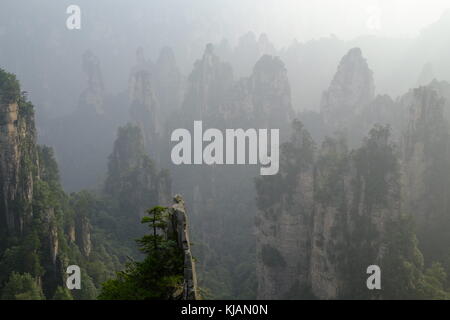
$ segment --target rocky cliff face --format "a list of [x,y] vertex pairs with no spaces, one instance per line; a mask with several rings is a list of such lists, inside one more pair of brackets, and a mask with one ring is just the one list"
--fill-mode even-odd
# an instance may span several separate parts
[[275,55],[277,51],[266,34],[260,34],[258,38],[253,32],[248,32],[239,38],[237,45],[233,50],[226,47],[226,42],[222,42],[219,48],[219,56],[225,60],[231,63],[236,74],[241,77],[248,77],[252,73],[252,68],[261,57],[265,55]]
[[389,131],[383,127],[373,129],[361,148],[352,153],[348,152],[345,141],[337,139],[326,139],[318,153],[314,152],[313,142],[301,124],[295,123],[293,138],[283,146],[282,165],[279,176],[260,179],[257,183],[258,201],[260,212],[257,218],[258,237],[257,235],[258,297],[265,299],[297,299],[306,298],[333,299],[349,297],[371,297],[365,286],[365,269],[371,264],[381,264],[385,245],[386,231],[390,221],[400,216],[400,190],[398,168],[393,147],[389,141]]
[[87,51],[83,54],[82,61],[82,67],[87,77],[87,86],[80,96],[79,107],[86,109],[88,113],[93,113],[98,115],[102,115],[105,112],[104,107],[105,95],[104,88],[103,79],[100,66],[100,62],[97,56],[95,56],[91,51]]
[[230,65],[221,61],[214,53],[214,49],[212,44],[208,44],[201,59],[195,62],[193,71],[188,78],[186,93],[182,107],[182,111],[186,116],[188,121],[198,119],[204,119],[210,115],[218,111],[228,96],[233,83],[233,73]]
[[291,90],[286,69],[282,61],[277,57],[264,55],[256,63],[249,81],[249,91],[251,92],[253,105],[252,114],[255,115],[255,122],[262,128],[277,128],[282,129],[293,119],[293,111],[291,103]]
[[[443,243],[449,243],[450,239],[447,235],[446,226],[450,225],[448,198],[448,192],[450,185],[450,128],[448,118],[449,111],[448,94],[450,86],[444,82],[433,81],[429,86],[417,88],[404,95],[399,102],[401,106],[409,116],[405,126],[402,144],[403,150],[403,177],[405,205],[405,210],[414,215],[419,227],[418,237],[426,259],[442,261],[447,253],[446,249],[440,249]],[[433,233],[433,237],[428,236]]]
[[[195,228],[195,241],[204,244],[193,249],[199,258],[198,268],[203,276],[200,280],[202,285],[211,289],[213,296],[219,298],[243,297],[254,298],[255,287],[254,246],[255,238],[251,231],[256,210],[253,195],[253,179],[258,173],[255,166],[206,166],[178,167],[173,169],[175,183],[186,198],[191,206]],[[231,67],[220,60],[214,52],[212,45],[208,45],[202,58],[195,63],[193,71],[189,77],[182,111],[183,117],[174,124],[175,128],[191,128],[194,120],[202,120],[205,128],[231,129],[236,128],[250,129],[248,128],[279,128],[282,140],[287,134],[292,113],[290,98],[290,88],[285,68],[280,59],[267,55],[260,58],[249,77],[234,81]],[[216,277],[236,279],[231,287],[224,288],[216,281]],[[246,274],[245,279],[238,280],[238,274]],[[227,265],[225,271],[219,265]]]
[[169,47],[164,47],[161,51],[159,56],[155,64],[155,84],[156,94],[161,107],[163,119],[166,120],[175,112],[179,111],[181,106],[182,100],[184,93],[185,80],[180,71],[177,65],[173,50]]
[[198,300],[197,276],[194,262],[191,251],[191,245],[189,235],[189,229],[185,205],[183,198],[178,195],[174,197],[174,204],[168,208],[168,222],[169,220],[166,237],[175,241],[183,253],[184,259],[184,281],[182,293],[178,293],[178,299],[187,300]]
[[168,204],[171,186],[170,179],[166,171],[158,171],[153,162],[146,153],[145,149],[143,136],[139,127],[128,124],[127,126],[119,128],[118,136],[115,142],[113,151],[109,158],[108,173],[108,177],[105,183],[105,190],[106,194],[117,200],[124,216],[128,217],[132,224],[138,224],[139,217],[142,217],[147,209],[157,204]]
[[154,67],[152,63],[144,60],[142,50],[138,50],[137,55],[137,64],[132,70],[129,81],[129,89],[130,111],[132,121],[138,125],[142,132],[144,138],[144,142],[148,149],[148,150],[157,148],[162,130],[162,121],[161,106],[156,95],[154,71]]
[[42,120],[39,130],[40,141],[54,148],[61,170],[63,184],[66,190],[73,191],[90,188],[99,183],[99,177],[106,173],[106,164],[105,160],[111,151],[117,127],[129,119],[128,111],[125,107],[127,100],[125,93],[112,96],[106,92],[99,58],[88,50],[82,57],[82,69],[86,77],[85,87],[79,96],[78,107],[70,114],[61,117]]
[[78,214],[75,221],[75,237],[77,246],[80,248],[82,253],[87,257],[90,255],[92,249],[91,236],[91,231],[92,227],[90,222],[88,218],[84,215]]
[[[142,48],[138,49],[137,54],[136,65],[132,68],[129,80],[129,89],[128,87],[131,121],[141,129],[143,135],[145,147],[148,152],[155,152],[152,156],[158,164],[167,161],[162,154],[167,151],[167,146],[166,141],[170,140],[169,125],[172,119],[180,111],[185,85],[185,80],[178,68],[173,51],[170,47],[163,47],[155,64],[146,58]],[[160,151],[157,155],[155,151]]]
[[46,296],[51,298],[58,285],[62,285],[64,278],[64,268],[67,264],[67,245],[64,225],[73,230],[73,236],[85,256],[89,256],[91,250],[89,221],[87,217],[77,223],[70,221],[64,211],[65,207],[64,194],[60,186],[57,166],[50,148],[37,145],[34,121],[34,107],[20,91],[19,84],[13,75],[7,73],[0,69],[0,219],[1,223],[0,250],[0,290],[12,272],[26,273],[33,277]]
[[374,85],[373,74],[364,58],[359,48],[353,48],[342,58],[337,71],[328,89],[323,95],[321,103],[321,113],[326,125],[330,126],[336,129],[350,128],[352,118],[359,116],[374,97]]
[[262,299],[291,299],[308,297],[310,289],[310,276],[309,272],[311,251],[311,236],[313,200],[313,155],[314,145],[310,136],[302,127],[300,123],[296,123],[292,139],[282,147],[280,175],[259,179],[256,186],[257,192],[257,202],[260,213],[256,216],[257,238],[257,269],[258,287],[257,298]]
[[23,99],[20,95],[19,85],[14,76],[6,73],[0,69],[0,216],[2,233],[12,235],[21,234],[24,228],[24,224],[30,220],[33,214],[31,204],[33,196],[33,185],[34,181],[37,177],[37,165],[36,136],[34,124],[34,116],[32,106]]

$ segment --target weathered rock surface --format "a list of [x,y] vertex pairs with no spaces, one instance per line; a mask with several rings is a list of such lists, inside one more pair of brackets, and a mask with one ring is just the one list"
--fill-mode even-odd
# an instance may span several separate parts
[[314,145],[306,130],[298,122],[294,127],[294,134],[290,141],[283,145],[280,172],[276,177],[262,178],[257,183],[258,205],[260,212],[257,217],[257,253],[258,299],[303,299],[307,298],[332,299],[351,297],[369,297],[365,288],[365,270],[369,265],[382,263],[387,224],[400,215],[400,186],[398,182],[397,163],[393,154],[393,147],[388,139],[388,131],[380,127],[372,131],[362,147],[350,154],[344,141],[327,138],[318,153],[314,152]]
[[87,84],[86,88],[82,93],[80,97],[79,106],[81,108],[85,108],[88,112],[92,112],[98,115],[102,115],[105,112],[104,107],[105,95],[104,88],[103,79],[100,66],[100,62],[97,56],[96,56],[90,51],[86,51],[83,55],[82,60],[82,64],[83,70],[87,77]]
[[[25,105],[19,105],[19,101],[15,100],[0,102],[0,218],[1,224],[0,228],[6,233],[11,235],[15,234],[19,234],[23,231],[24,223],[32,217],[32,213],[31,203],[33,196],[33,182],[36,175],[36,171],[33,172],[33,166],[37,165],[36,141],[33,112]],[[5,93],[0,92],[0,97]]]
[[[430,85],[412,90],[401,98],[399,102],[400,106],[408,116],[402,138],[402,159],[405,211],[410,212],[417,222],[419,243],[425,254],[427,261],[431,259],[441,261],[446,254],[446,249],[441,249],[443,243],[447,243],[450,239],[444,226],[448,225],[449,221],[448,212],[448,191],[450,186],[450,138],[449,112],[450,108],[449,99],[450,85],[445,82],[433,81]],[[428,236],[433,233],[433,237]]]
[[148,150],[157,148],[162,130],[162,121],[161,106],[156,95],[154,68],[153,64],[151,62],[144,59],[142,49],[138,49],[137,56],[137,64],[131,72],[129,80],[129,90],[130,112],[132,121],[141,129],[144,138],[144,142]]
[[174,196],[174,204],[168,208],[168,219],[169,223],[166,235],[168,238],[176,241],[178,247],[182,250],[184,258],[184,278],[183,291],[178,298],[184,300],[198,300],[199,298],[197,284],[197,278],[195,266],[191,251],[191,247],[189,235],[189,228],[185,205],[183,198],[179,195]]
[[361,114],[366,106],[371,102],[374,97],[374,85],[373,74],[364,58],[359,48],[353,48],[342,58],[337,71],[328,89],[323,95],[321,103],[321,113],[326,124],[337,129],[347,128],[351,123],[352,118]]

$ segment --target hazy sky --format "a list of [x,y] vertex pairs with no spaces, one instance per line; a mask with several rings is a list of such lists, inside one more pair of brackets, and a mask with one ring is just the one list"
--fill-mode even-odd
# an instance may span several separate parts
[[[270,38],[282,46],[290,42],[293,37],[301,41],[334,34],[341,38],[348,39],[367,34],[385,35],[390,37],[405,36],[411,37],[417,35],[421,29],[439,19],[443,12],[450,8],[450,1],[446,0],[313,0],[281,0],[277,1],[269,0],[243,0],[238,6],[236,1],[227,1],[231,12],[238,8],[241,13],[240,20],[241,28],[251,29],[257,32],[267,32]],[[249,14],[253,10],[257,10],[253,14]],[[248,17],[247,23],[244,16]],[[236,18],[236,12],[232,15]],[[217,0],[212,2],[222,2]]]

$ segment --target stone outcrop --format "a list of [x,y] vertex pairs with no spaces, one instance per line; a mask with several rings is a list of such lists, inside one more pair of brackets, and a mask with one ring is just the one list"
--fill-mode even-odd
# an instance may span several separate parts
[[75,223],[75,231],[76,243],[79,248],[83,254],[87,257],[90,255],[92,249],[91,236],[91,231],[92,227],[87,217],[80,214],[76,216]]
[[282,61],[278,57],[263,55],[257,62],[254,67],[253,72],[249,80],[250,91],[252,95],[253,108],[251,111],[255,118],[256,123],[262,128],[277,128],[281,129],[287,126],[293,117],[293,111],[291,103],[291,90],[287,75],[287,71]]
[[[36,171],[33,171],[37,165],[36,138],[34,123],[34,117],[32,107],[20,99],[17,86],[17,95],[10,98],[7,89],[12,90],[11,86],[15,85],[15,79],[4,83],[0,83],[0,127],[0,219],[2,232],[12,235],[22,233],[25,224],[33,215],[31,204],[33,196],[33,182],[36,177]],[[0,74],[4,71],[0,69]]]
[[55,155],[58,160],[58,166],[61,170],[61,179],[65,189],[71,192],[91,188],[99,183],[99,177],[104,176],[106,169],[106,164],[105,160],[111,151],[117,127],[127,121],[129,116],[128,111],[125,107],[127,102],[127,98],[125,93],[114,95],[108,94],[105,89],[100,60],[94,53],[88,51],[82,55],[82,70],[85,75],[84,88],[79,97],[78,107],[69,114],[45,120],[39,128],[39,141],[52,147],[55,151]]
[[80,108],[88,109],[88,112],[93,112],[94,114],[101,115],[105,112],[104,107],[105,95],[104,88],[103,79],[100,66],[100,62],[97,56],[95,56],[91,51],[87,51],[83,54],[82,61],[82,66],[85,73],[87,77],[87,86],[85,90],[81,93],[79,104]]
[[398,167],[389,138],[389,131],[383,127],[377,127],[372,131],[362,147],[350,154],[343,140],[327,138],[318,153],[314,152],[313,142],[301,124],[295,123],[293,138],[283,146],[280,172],[276,177],[262,178],[257,183],[258,204],[260,211],[257,217],[257,253],[258,299],[303,299],[307,298],[334,299],[350,297],[372,298],[365,287],[365,270],[369,265],[382,263],[387,227],[391,220],[400,216],[400,191]]
[[[443,243],[448,243],[448,233],[445,226],[450,223],[448,216],[448,191],[450,187],[450,145],[449,104],[448,100],[449,87],[448,83],[433,81],[430,85],[411,90],[400,99],[399,104],[408,116],[402,138],[403,183],[404,187],[405,211],[410,212],[417,222],[419,243],[425,254],[425,258],[440,261],[445,257],[447,251],[440,249]],[[428,237],[431,233],[434,237]]]
[[[34,107],[20,91],[19,84],[13,75],[7,73],[0,69],[0,230],[2,235],[0,239],[0,256],[5,258],[5,253],[13,249],[20,253],[12,256],[15,266],[21,266],[19,271],[30,273],[42,288],[45,294],[52,295],[57,285],[62,284],[63,278],[63,260],[67,258],[62,252],[65,248],[65,234],[62,225],[65,220],[62,201],[63,193],[59,183],[58,169],[51,148],[37,145],[34,115]],[[91,247],[88,228],[89,222],[86,217],[75,233],[77,238],[85,236],[80,245],[81,250],[86,256],[90,254]],[[3,280],[7,279],[9,273],[17,270],[4,268]]]
[[147,154],[145,149],[143,136],[139,127],[129,124],[118,129],[118,136],[114,144],[113,151],[109,157],[108,172],[108,176],[105,185],[105,190],[106,194],[118,200],[120,207],[125,215],[129,217],[141,217],[149,207],[159,204],[167,204],[170,200],[169,198],[171,186],[171,181],[169,176],[165,170],[157,170],[154,163]]
[[150,61],[146,61],[144,58],[142,49],[138,49],[137,54],[137,64],[131,72],[129,80],[129,90],[130,112],[132,121],[141,129],[144,138],[144,142],[148,150],[157,148],[162,130],[162,121],[161,106],[157,97],[154,78],[154,66]]
[[[263,33],[258,37],[252,32],[248,32],[242,36],[238,39],[238,43],[236,47],[233,51],[231,56],[229,57],[235,70],[237,75],[242,76],[248,77],[252,71],[252,67],[262,56],[267,55],[275,55],[277,51],[274,46],[270,41],[267,35]],[[223,57],[226,58],[226,55]]]
[[186,300],[198,300],[199,298],[197,284],[197,278],[195,266],[191,251],[191,246],[189,238],[189,228],[185,205],[183,198],[179,195],[174,196],[174,204],[167,209],[168,217],[168,226],[166,235],[168,238],[176,241],[177,245],[182,251],[184,259],[184,280],[182,293],[176,298]]
[[155,91],[161,108],[162,118],[162,122],[172,116],[174,112],[179,111],[181,105],[184,92],[184,85],[185,80],[180,71],[177,65],[173,50],[169,47],[164,47],[161,51],[154,67],[155,71]]
[[363,57],[360,48],[353,48],[341,60],[337,71],[328,89],[323,95],[321,103],[321,113],[326,124],[336,129],[346,128],[350,125],[353,118],[359,116],[374,97],[374,86],[373,73],[369,68],[367,62]]
[[[310,289],[310,277],[309,273],[311,249],[311,235],[313,202],[313,141],[305,129],[298,123],[295,128],[291,140],[285,144],[285,148],[290,150],[289,154],[282,152],[280,160],[281,166],[279,175],[265,179],[259,179],[256,186],[258,195],[257,202],[260,212],[256,217],[257,239],[257,257],[258,299],[291,299],[306,298]],[[287,176],[288,171],[293,176]]]
[[[245,262],[239,257],[253,251],[254,235],[250,232],[256,209],[253,197],[247,196],[253,192],[253,178],[258,174],[254,166],[204,166],[173,167],[174,179],[181,193],[188,199],[194,214],[192,218],[196,227],[195,240],[209,245],[194,248],[196,254],[199,258],[198,270],[205,276],[201,285],[214,286],[216,274],[229,273],[229,277],[234,278],[241,268],[248,269],[249,279],[245,281],[237,281],[226,292],[213,287],[215,297],[228,297],[240,291],[244,297],[254,298],[254,289],[249,288],[254,280],[254,259]],[[217,56],[212,45],[208,45],[201,59],[196,62],[193,71],[188,78],[187,89],[182,109],[182,117],[174,124],[174,128],[192,127],[192,120],[202,120],[204,127],[224,129],[231,128],[273,128],[280,129],[281,140],[288,136],[289,124],[293,112],[290,100],[290,88],[285,67],[279,58],[267,55],[261,57],[257,62],[250,76],[234,81],[231,67]],[[224,247],[237,249],[225,257],[222,253]],[[233,221],[241,221],[237,226],[230,227]],[[224,270],[220,265],[228,265]]]
[[221,61],[218,56],[214,54],[214,49],[212,44],[208,44],[205,49],[203,57],[195,62],[193,71],[188,78],[186,93],[182,107],[182,112],[189,122],[196,119],[204,119],[213,114],[218,112],[221,106],[227,98],[233,83],[233,73],[230,65]]

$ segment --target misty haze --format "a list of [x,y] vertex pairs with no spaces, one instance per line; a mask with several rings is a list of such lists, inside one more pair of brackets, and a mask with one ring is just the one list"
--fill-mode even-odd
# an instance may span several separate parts
[[450,299],[450,2],[446,0],[320,0],[316,1],[136,0],[0,0],[0,300],[221,300]]

